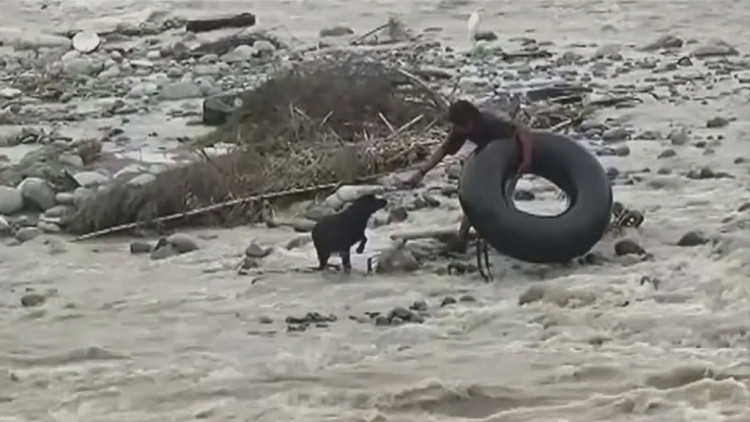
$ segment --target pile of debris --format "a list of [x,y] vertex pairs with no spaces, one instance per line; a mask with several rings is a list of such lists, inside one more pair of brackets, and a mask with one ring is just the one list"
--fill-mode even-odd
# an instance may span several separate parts
[[78,234],[157,221],[168,216],[170,221],[229,225],[260,221],[263,217],[262,201],[284,197],[305,195],[335,188],[336,184],[360,180],[405,168],[426,157],[442,121],[444,106],[433,91],[408,72],[359,56],[348,54],[303,62],[291,69],[278,72],[257,88],[243,95],[238,119],[224,125],[211,134],[195,142],[198,150],[212,144],[230,142],[236,145],[230,153],[212,159],[204,153],[205,160],[163,172],[150,184],[143,186],[116,184],[105,188],[85,202],[64,223],[66,230]]

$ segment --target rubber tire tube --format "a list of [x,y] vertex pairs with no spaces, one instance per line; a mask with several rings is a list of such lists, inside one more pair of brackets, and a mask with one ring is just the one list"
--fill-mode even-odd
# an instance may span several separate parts
[[458,195],[461,206],[468,220],[480,236],[499,252],[514,258],[533,263],[565,263],[588,252],[603,236],[610,222],[613,203],[612,187],[605,171],[596,157],[582,146],[565,136],[543,131],[531,131],[533,158],[529,172],[547,179],[567,194],[569,205],[562,214],[554,216],[533,215],[516,209],[512,196],[518,179],[517,170],[520,164],[520,147],[517,141],[510,139],[498,139],[488,144],[467,160],[460,176]]

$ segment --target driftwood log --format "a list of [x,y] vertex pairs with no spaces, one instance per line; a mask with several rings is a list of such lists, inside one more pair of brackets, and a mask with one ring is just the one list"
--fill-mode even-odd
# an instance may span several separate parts
[[205,19],[189,20],[186,24],[186,30],[190,32],[205,32],[225,28],[236,28],[254,26],[256,22],[256,16],[252,13],[242,13],[234,16],[211,19]]

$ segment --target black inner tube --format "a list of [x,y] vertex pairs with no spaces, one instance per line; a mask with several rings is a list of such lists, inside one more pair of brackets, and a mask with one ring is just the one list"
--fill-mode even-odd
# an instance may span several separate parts
[[564,136],[545,131],[532,131],[533,160],[529,172],[547,179],[567,194],[569,202],[567,209],[561,214],[553,216],[533,215],[517,209],[513,200],[513,195],[518,178],[517,171],[520,161],[520,148],[515,140],[499,139],[488,144],[468,159],[462,171],[459,184],[459,200],[464,213],[479,235],[499,252],[517,259],[534,263],[565,263],[588,252],[603,237],[611,218],[613,199],[611,185],[604,169],[596,157],[576,142]]

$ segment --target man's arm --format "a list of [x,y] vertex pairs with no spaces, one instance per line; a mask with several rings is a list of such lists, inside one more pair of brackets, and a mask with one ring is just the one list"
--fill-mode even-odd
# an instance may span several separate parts
[[443,143],[441,143],[437,149],[433,152],[427,162],[423,165],[418,170],[421,175],[425,175],[444,159],[446,155],[452,155],[459,151],[466,139],[464,136],[455,132],[451,132]]
[[519,173],[524,173],[529,171],[531,167],[532,157],[533,153],[532,147],[531,134],[527,128],[522,126],[517,127],[517,132],[516,136],[520,146],[521,152],[521,163],[519,167]]

